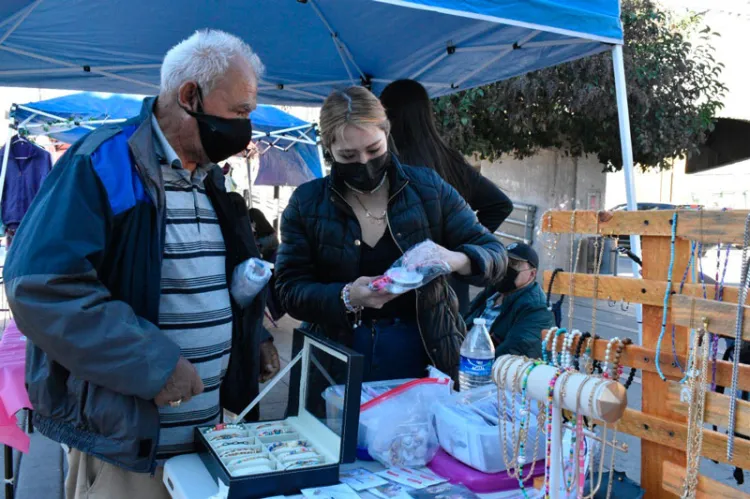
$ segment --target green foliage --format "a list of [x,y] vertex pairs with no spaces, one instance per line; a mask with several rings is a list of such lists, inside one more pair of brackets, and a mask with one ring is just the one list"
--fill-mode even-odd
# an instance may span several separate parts
[[[595,154],[608,171],[620,170],[622,164],[611,52],[601,54],[438,99],[435,106],[437,121],[449,143],[466,154],[476,153],[491,161],[506,153],[521,158],[535,154],[541,148],[556,147],[573,156]],[[650,0],[625,0],[622,4],[625,39],[624,56],[631,124],[634,161],[643,168],[669,168],[673,158],[695,153],[713,127],[713,121],[726,90],[720,79],[723,65],[715,60],[711,39],[719,35],[702,24],[702,16],[695,14],[680,17],[661,9]]]

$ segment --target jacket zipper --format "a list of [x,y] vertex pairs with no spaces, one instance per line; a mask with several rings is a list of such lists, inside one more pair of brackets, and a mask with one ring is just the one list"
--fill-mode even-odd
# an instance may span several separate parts
[[[419,319],[419,290],[415,290],[416,323],[419,334],[426,354],[432,365],[437,366],[430,352],[426,343]],[[394,235],[390,222],[390,217],[386,213],[386,223],[392,239],[403,256],[404,252]],[[390,197],[388,201],[388,208],[392,200],[405,189],[408,184],[407,180],[403,186]]]
[[[419,290],[415,290],[416,319],[417,328],[425,351],[431,363],[436,366],[436,364],[427,346],[422,330],[419,319]],[[390,224],[390,220],[388,216],[386,216],[386,220],[389,231],[394,242],[403,256],[404,252],[393,234]]]
[[[161,216],[159,221],[159,248],[160,266],[163,262],[163,257],[164,243],[166,224],[166,200],[164,197],[164,202],[161,210],[159,208],[162,201],[160,197],[160,192],[159,187],[144,170],[144,167],[137,161],[135,161],[136,170],[141,177],[142,181],[147,182],[154,188],[156,199],[147,191],[148,194],[154,204],[157,214],[161,211]],[[156,457],[160,435],[161,426],[160,421],[157,425],[156,437],[153,444],[153,448],[150,454],[150,475],[153,479],[155,475],[157,467],[157,461]]]

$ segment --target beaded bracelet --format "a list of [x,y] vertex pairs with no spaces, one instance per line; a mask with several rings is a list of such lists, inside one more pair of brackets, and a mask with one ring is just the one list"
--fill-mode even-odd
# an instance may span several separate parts
[[623,370],[623,366],[621,364],[621,359],[624,349],[624,344],[621,340],[616,344],[615,357],[612,368],[613,370],[613,380],[618,382],[622,374]]
[[[626,390],[631,386],[634,380],[636,373],[637,369],[635,367],[631,367],[628,377],[625,383],[624,384],[624,388],[625,386]],[[624,347],[625,346],[632,345],[632,340],[628,338],[628,339],[623,340]]]
[[574,329],[572,332],[567,334],[563,343],[563,347],[561,367],[568,368],[573,368],[573,346],[576,338],[581,336],[583,334],[578,330]]
[[351,302],[351,292],[352,284],[350,283],[345,285],[342,289],[341,294],[341,299],[346,309],[347,313],[354,315],[354,322],[355,326],[361,326],[361,314],[365,307],[359,306],[354,306]]
[[548,330],[548,332],[542,344],[542,359],[545,364],[549,363],[549,357],[547,353],[548,351],[548,347],[552,338],[558,329],[557,327],[553,327]]
[[[616,381],[617,376],[617,372],[619,368],[619,360],[622,353],[623,343],[617,336],[608,341],[605,353],[605,362],[602,376],[606,379],[612,379]],[[615,351],[615,360],[612,359],[612,346],[616,344]]]
[[583,346],[586,340],[591,337],[591,332],[586,332],[582,334],[578,344],[576,350],[575,356],[573,361],[573,365],[576,370],[580,371],[580,357],[582,352]]
[[555,367],[559,367],[561,362],[561,352],[556,352],[557,345],[559,337],[568,331],[564,328],[560,328],[555,332],[555,336],[550,349],[551,365]]

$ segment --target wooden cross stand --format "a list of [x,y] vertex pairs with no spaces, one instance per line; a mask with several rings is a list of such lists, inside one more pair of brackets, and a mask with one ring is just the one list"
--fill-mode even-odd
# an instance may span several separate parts
[[[678,382],[683,376],[680,366],[685,367],[689,349],[690,328],[699,328],[704,318],[708,320],[710,333],[734,339],[738,296],[738,287],[724,287],[723,302],[703,298],[702,285],[690,281],[678,296],[680,278],[691,257],[691,240],[707,244],[743,244],[744,228],[748,211],[678,211],[672,292],[668,302],[668,321],[660,358],[656,359],[656,350],[662,324],[663,306],[669,270],[673,211],[603,212],[577,211],[571,227],[572,211],[547,212],[541,221],[544,232],[583,234],[617,237],[633,234],[642,236],[642,279],[559,272],[551,288],[554,294],[571,294],[581,297],[643,304],[643,344],[626,346],[620,364],[642,370],[642,410],[625,409],[617,430],[641,438],[641,485],[648,499],[680,497],[686,469],[687,427],[688,404],[681,400],[681,386]],[[719,432],[704,427],[702,457],[750,470],[750,441],[742,436],[750,436],[750,402],[736,400],[736,434],[733,459],[728,461],[726,449],[730,396],[708,391],[706,395],[704,424],[719,426]],[[748,494],[701,476],[698,482],[697,497],[714,497],[750,498]],[[732,382],[732,362],[716,361],[716,385],[728,388]],[[740,365],[737,388],[750,391],[750,365]],[[607,340],[596,340],[593,347],[593,355],[598,360],[604,360]],[[750,340],[750,307],[744,306],[743,339]],[[674,344],[678,365],[673,354],[671,333],[673,323],[676,327]],[[657,373],[657,361],[668,380],[663,382]],[[544,272],[545,289],[553,272]]]

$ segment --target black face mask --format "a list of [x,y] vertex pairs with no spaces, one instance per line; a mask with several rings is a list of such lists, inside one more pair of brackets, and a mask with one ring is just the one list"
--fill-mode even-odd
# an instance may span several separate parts
[[370,160],[364,164],[356,162],[352,163],[342,163],[334,161],[331,172],[334,180],[345,182],[348,186],[359,191],[370,192],[376,189],[382,182],[390,163],[390,153],[388,152],[376,158]]
[[516,288],[515,281],[519,274],[519,272],[508,265],[505,276],[495,285],[495,289],[499,292],[503,293],[507,293],[515,290]]
[[182,109],[197,121],[201,143],[209,159],[214,163],[218,163],[244,150],[252,138],[252,127],[250,119],[244,118],[225,118],[203,113],[202,94],[198,87],[198,99],[197,112],[184,108]]

